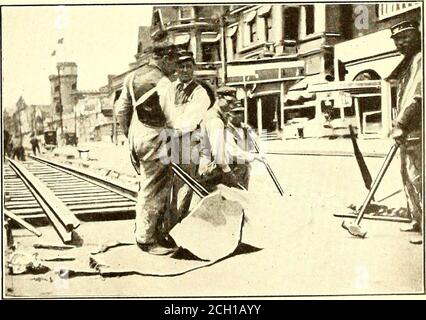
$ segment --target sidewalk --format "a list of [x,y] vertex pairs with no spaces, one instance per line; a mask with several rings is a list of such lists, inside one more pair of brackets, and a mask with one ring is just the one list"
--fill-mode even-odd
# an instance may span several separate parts
[[[42,155],[62,162],[87,168],[101,175],[119,179],[124,182],[128,182],[137,185],[137,176],[130,160],[129,149],[126,142],[124,145],[118,145],[108,142],[89,142],[87,143],[81,143],[78,147],[70,146],[61,146]],[[350,138],[340,138],[332,140],[323,138],[308,138],[306,139],[295,139],[279,140],[261,141],[260,148],[269,154],[325,156],[338,156],[353,157],[353,147]],[[365,157],[384,157],[393,143],[392,139],[374,139],[370,140],[358,140],[358,144],[361,151]],[[84,160],[80,158],[79,149],[89,149],[89,160]]]
[[[334,139],[322,138],[307,138],[305,139],[292,139],[280,140],[262,141],[262,146],[266,153],[281,154],[295,154],[318,155],[327,155],[352,156],[354,153],[353,146],[350,138],[338,138]],[[393,143],[393,139],[358,139],[357,142],[361,153],[366,157],[383,157],[386,155]]]
[[[44,157],[67,164],[81,167],[89,170],[99,175],[114,179],[118,179],[125,183],[129,183],[132,185],[137,186],[138,180],[135,170],[131,164],[129,150],[127,144],[123,145],[118,145],[108,142],[90,142],[79,144],[77,147],[73,146],[60,146],[51,151],[46,151],[41,155]],[[83,149],[89,150],[88,155],[88,160],[81,158],[79,150],[85,150]]]

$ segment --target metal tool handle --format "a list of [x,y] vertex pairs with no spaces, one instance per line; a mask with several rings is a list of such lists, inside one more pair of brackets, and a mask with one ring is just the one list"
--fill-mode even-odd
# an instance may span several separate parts
[[175,163],[172,163],[172,168],[173,172],[189,186],[196,194],[202,198],[208,195],[209,193],[207,189],[201,185],[198,181],[193,178],[180,167]]
[[360,150],[357,143],[355,133],[353,128],[352,125],[349,125],[350,139],[351,139],[354,151],[354,155],[357,161],[366,189],[371,190],[372,178],[367,166]]
[[[273,181],[281,196],[284,196],[284,191],[275,175],[270,166],[266,161],[265,159],[263,162],[269,174]],[[254,138],[252,137],[250,131],[248,134],[255,148],[257,153],[261,153],[258,145]]]
[[387,170],[397,151],[399,147],[396,143],[391,148],[387,155],[377,176],[374,181],[368,194],[358,214],[355,224],[358,225],[363,217],[367,207],[370,203],[382,180]]

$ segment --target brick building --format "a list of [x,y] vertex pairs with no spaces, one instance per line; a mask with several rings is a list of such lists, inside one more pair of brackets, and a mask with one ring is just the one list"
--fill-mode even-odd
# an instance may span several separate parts
[[[340,84],[340,91],[345,91],[349,98],[349,103],[341,107],[341,119],[349,118],[362,137],[377,136],[385,136],[388,132],[396,112],[396,106],[395,102],[396,90],[391,81],[387,81],[389,76],[402,60],[403,56],[398,53],[393,41],[390,37],[390,26],[405,20],[417,21],[421,27],[421,2],[404,2],[400,3],[386,3],[355,5],[350,5],[353,13],[351,22],[348,26],[349,39],[336,45],[334,54],[336,66],[338,62],[344,67],[346,72],[342,78],[347,84]],[[364,86],[363,90],[358,89],[360,85]],[[359,23],[361,16],[364,20]],[[339,87],[330,89],[339,89]]]
[[80,142],[85,142],[93,140],[98,141],[111,141],[112,129],[113,125],[111,120],[113,119],[111,110],[112,110],[110,99],[110,94],[107,86],[98,90],[86,91],[79,91],[79,99],[76,105],[75,119],[73,114],[72,117],[72,122],[75,121],[76,132]]
[[[182,49],[193,51],[196,62],[196,76],[209,81],[214,87],[223,83],[237,88],[237,94],[245,106],[245,121],[261,133],[266,131],[267,136],[298,137],[302,128],[304,137],[312,137],[348,134],[348,124],[353,125],[361,136],[383,136],[390,127],[394,105],[394,90],[389,82],[384,80],[402,59],[390,38],[389,26],[406,19],[420,21],[420,2],[401,3],[333,4],[322,3],[310,4],[275,4],[172,6],[154,6],[149,38],[154,39],[167,32],[167,38]],[[146,28],[141,27],[139,31],[136,61],[130,65],[130,69],[119,75],[109,77],[110,100],[114,101],[119,97],[122,83],[125,76],[148,61],[149,52]]]
[[149,51],[152,45],[152,40],[150,34],[150,27],[146,26],[140,26],[138,32],[138,38],[137,51],[135,55],[134,54],[135,60],[136,61],[129,64],[129,68],[132,69],[139,67],[144,64],[148,62],[149,56]]
[[420,20],[420,2],[407,3],[345,4],[251,5],[231,6],[225,17],[226,25],[226,84],[238,87],[239,96],[244,101],[246,121],[260,131],[272,132],[280,130],[285,138],[298,136],[298,129],[303,128],[305,137],[347,134],[349,123],[358,129],[361,136],[383,136],[389,129],[392,118],[393,98],[394,93],[389,82],[383,81],[395,68],[402,59],[390,38],[389,27],[403,20]]
[[224,14],[228,6],[211,5],[198,6],[154,6],[151,29],[151,37],[155,38],[160,33],[166,31],[168,39],[182,50],[189,50],[193,52],[196,64],[196,68],[195,75],[199,78],[206,80],[215,87],[223,77],[219,73],[219,69],[222,64],[221,53],[221,18]]

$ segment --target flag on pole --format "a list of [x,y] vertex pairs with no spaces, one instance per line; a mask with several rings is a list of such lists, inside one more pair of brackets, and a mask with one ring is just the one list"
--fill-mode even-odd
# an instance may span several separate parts
[[55,56],[56,54],[56,50],[54,50],[51,54],[51,56]]
[[58,44],[63,44],[64,38],[60,38],[59,40],[58,38]]

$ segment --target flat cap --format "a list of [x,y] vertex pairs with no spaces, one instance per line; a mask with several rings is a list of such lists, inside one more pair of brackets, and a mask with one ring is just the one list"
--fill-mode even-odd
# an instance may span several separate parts
[[194,56],[193,58],[193,53],[191,51],[181,50],[183,51],[179,51],[177,55],[177,62],[180,63],[188,61],[193,61],[191,62],[195,63]]
[[171,42],[166,40],[164,41],[154,42],[152,46],[152,52],[155,54],[153,55],[161,56],[173,54],[176,54],[176,46]]
[[231,87],[227,86],[222,86],[217,89],[217,95],[220,96],[236,96],[236,92],[237,92],[236,88]]
[[231,112],[242,112],[244,111],[244,107],[240,101],[236,101],[232,107],[230,111]]
[[391,32],[391,38],[395,37],[396,35],[406,31],[413,31],[418,30],[418,23],[415,21],[403,21],[395,25],[390,28]]

